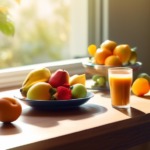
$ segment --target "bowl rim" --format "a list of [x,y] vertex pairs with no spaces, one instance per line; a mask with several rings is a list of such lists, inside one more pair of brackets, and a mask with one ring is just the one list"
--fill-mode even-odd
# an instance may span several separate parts
[[[108,66],[104,65],[94,64],[90,62],[82,62],[82,64],[87,66],[90,67],[95,67],[93,66],[101,67],[99,66],[107,68],[110,67],[119,67],[117,66]],[[142,66],[142,62],[137,61],[135,64],[126,65],[120,66],[123,67],[137,67]]]

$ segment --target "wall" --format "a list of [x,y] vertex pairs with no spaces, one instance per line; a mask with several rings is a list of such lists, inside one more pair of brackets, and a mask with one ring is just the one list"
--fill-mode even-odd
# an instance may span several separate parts
[[109,0],[108,3],[108,24],[109,22],[108,31],[108,39],[113,40],[117,42],[117,44],[129,44],[130,47],[137,47],[138,58],[138,62],[139,61],[143,63],[143,65],[139,72],[145,72],[149,74],[150,76],[150,0]]

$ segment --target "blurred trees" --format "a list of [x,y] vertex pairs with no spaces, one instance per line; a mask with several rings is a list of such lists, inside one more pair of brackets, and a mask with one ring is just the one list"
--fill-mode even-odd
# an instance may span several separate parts
[[16,29],[14,37],[9,37],[5,35],[1,34],[0,35],[0,68],[6,68],[10,67],[26,65],[39,63],[46,62],[61,60],[69,58],[69,49],[70,23],[70,0],[43,0],[45,1],[37,0],[22,0],[19,8],[13,8],[13,12],[12,16],[16,16],[13,19]]

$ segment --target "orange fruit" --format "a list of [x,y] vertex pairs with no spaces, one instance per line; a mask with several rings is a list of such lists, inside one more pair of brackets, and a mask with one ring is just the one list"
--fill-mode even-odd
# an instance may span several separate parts
[[112,55],[112,56],[107,57],[105,60],[105,65],[110,66],[122,66],[122,64],[120,60],[117,56]]
[[8,97],[2,97],[4,98],[0,98],[0,121],[3,122],[12,122],[18,119],[18,118],[21,114],[22,113],[22,109],[21,105],[16,99]]
[[131,54],[131,50],[129,46],[127,45],[119,45],[114,49],[113,54],[117,56],[118,56],[122,63],[125,63],[129,61]]
[[148,81],[144,78],[139,78],[135,80],[132,86],[132,91],[135,95],[139,96],[143,96],[145,94],[149,92],[150,86]]
[[104,48],[109,50],[113,52],[113,51],[117,45],[116,42],[109,40],[107,40],[103,42],[100,46],[100,48]]
[[97,49],[96,45],[93,44],[89,46],[88,49],[89,54],[93,56],[95,55]]
[[110,50],[104,49],[99,48],[98,50],[97,48],[97,50],[94,57],[96,61],[96,63],[100,65],[104,65],[105,60],[107,57],[112,55],[112,52]]

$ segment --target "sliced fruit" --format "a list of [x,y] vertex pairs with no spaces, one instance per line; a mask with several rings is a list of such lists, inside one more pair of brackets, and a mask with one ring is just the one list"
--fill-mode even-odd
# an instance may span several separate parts
[[83,84],[85,87],[86,79],[86,75],[84,74],[80,75],[72,75],[74,76],[70,77],[70,81],[69,82],[70,86],[71,86],[78,83]]

